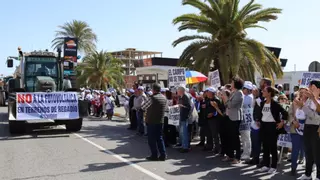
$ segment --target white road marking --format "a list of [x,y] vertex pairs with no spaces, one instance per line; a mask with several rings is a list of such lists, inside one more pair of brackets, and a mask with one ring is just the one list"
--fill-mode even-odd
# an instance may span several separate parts
[[90,144],[101,150],[117,159],[125,163],[141,172],[151,177],[156,180],[165,180],[165,179],[161,177],[142,167],[114,153],[99,145],[76,133],[72,133],[76,136],[80,138]]

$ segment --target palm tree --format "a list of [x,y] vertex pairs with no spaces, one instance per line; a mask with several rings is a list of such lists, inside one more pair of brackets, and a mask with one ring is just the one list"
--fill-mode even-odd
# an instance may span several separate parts
[[56,31],[56,37],[52,42],[52,48],[56,49],[63,46],[65,37],[74,37],[78,39],[78,47],[79,51],[81,51],[87,54],[88,53],[95,50],[96,46],[97,38],[97,36],[86,22],[82,21],[74,20],[70,22],[66,22],[64,25],[60,26],[58,31]]
[[87,85],[93,88],[106,90],[108,85],[116,88],[121,87],[124,85],[122,62],[122,61],[113,57],[112,55],[103,50],[99,52],[96,51],[92,52],[83,58],[83,63],[80,63],[77,67],[77,72],[81,72],[78,78],[77,77],[78,84],[82,86]]
[[198,14],[185,14],[175,18],[172,23],[175,25],[179,24],[178,31],[191,30],[195,30],[199,33],[195,35],[189,35],[181,37],[173,42],[174,47],[186,41],[192,41],[184,50],[180,57],[180,65],[193,68],[205,74],[209,72],[210,68],[219,69],[222,81],[227,83],[232,76],[238,75],[247,80],[254,81],[254,75],[257,70],[262,76],[273,78],[274,73],[277,77],[281,77],[283,74],[279,61],[261,42],[248,38],[246,30],[250,28],[259,28],[266,29],[258,23],[262,22],[267,22],[277,19],[277,15],[283,10],[275,8],[269,8],[263,9],[262,5],[254,3],[254,0],[251,1],[241,8],[239,6],[240,0],[208,0],[204,3],[203,0],[183,0],[181,4],[193,6],[201,12]]

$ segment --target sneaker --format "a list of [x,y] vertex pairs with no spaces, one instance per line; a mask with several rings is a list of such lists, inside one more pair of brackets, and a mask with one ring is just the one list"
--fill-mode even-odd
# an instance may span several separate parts
[[268,174],[275,174],[277,170],[274,168],[270,168],[268,172]]
[[258,170],[260,171],[258,172],[268,172],[270,168],[269,168],[265,166],[264,166]]
[[312,177],[310,176],[306,176],[304,173],[302,176],[297,179],[298,180],[312,180]]

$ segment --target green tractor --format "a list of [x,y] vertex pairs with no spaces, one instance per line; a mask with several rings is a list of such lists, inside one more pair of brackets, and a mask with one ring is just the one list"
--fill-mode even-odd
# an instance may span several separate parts
[[[39,127],[57,125],[65,125],[67,131],[79,131],[82,126],[83,117],[87,116],[87,103],[78,98],[79,94],[76,89],[72,88],[67,89],[63,89],[63,73],[64,63],[60,58],[61,51],[58,51],[58,57],[53,52],[43,51],[35,51],[28,53],[23,53],[19,47],[19,58],[7,58],[7,68],[13,68],[13,60],[18,60],[19,64],[16,69],[12,78],[8,80],[8,104],[9,126],[10,132],[13,134],[20,133],[24,133],[27,125],[30,125]],[[56,94],[61,94],[62,96],[68,94],[76,94],[77,96],[73,98],[73,103],[76,103],[77,109],[76,115],[68,117],[67,116],[59,117],[59,114],[66,112],[63,107],[59,107],[59,102],[68,102],[66,101],[57,101],[56,107],[50,107],[55,113],[50,115],[43,109],[51,109],[45,104],[51,101],[48,98]],[[37,99],[38,103],[21,104],[21,102],[27,101],[29,96]],[[30,116],[22,116],[21,113],[30,113]]]

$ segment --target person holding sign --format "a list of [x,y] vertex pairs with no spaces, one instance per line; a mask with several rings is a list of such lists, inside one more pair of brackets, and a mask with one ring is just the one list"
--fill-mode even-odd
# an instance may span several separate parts
[[177,92],[179,97],[178,104],[179,108],[180,106],[180,113],[179,130],[179,134],[180,142],[182,146],[180,150],[181,153],[184,153],[189,152],[189,145],[188,126],[188,121],[190,117],[191,113],[191,102],[186,92],[186,90],[183,86],[179,86]]
[[[152,161],[158,161],[156,160],[165,161],[166,159],[166,151],[164,143],[162,133],[163,135],[163,127],[165,111],[167,103],[167,100],[165,96],[164,96],[160,93],[161,87],[159,84],[154,84],[152,88],[153,90],[153,95],[147,100],[142,103],[141,110],[146,112],[146,121],[148,124],[147,129],[148,135],[148,142],[151,153],[151,156],[150,156],[145,159]],[[160,155],[158,158],[158,151]]]
[[313,165],[316,164],[317,170],[317,178],[320,179],[320,138],[318,132],[320,121],[319,111],[317,112],[320,99],[320,80],[312,80],[309,85],[309,91],[304,92],[308,99],[305,103],[301,98],[300,100],[296,99],[294,102],[296,103],[298,107],[302,109],[306,117],[306,119],[303,132],[305,149],[306,163],[305,174],[298,179],[305,180],[312,179],[311,175],[312,173]]
[[[288,116],[288,112],[277,102],[273,99],[277,91],[274,87],[266,87],[262,92],[265,99],[260,105],[261,109],[258,119],[259,119],[258,126],[260,126],[260,131],[262,139],[263,151],[263,166],[260,170],[260,172],[267,172],[273,175],[276,171],[278,158],[277,145],[278,135],[284,133],[285,133],[284,126],[284,120],[287,120]],[[272,157],[271,165],[271,169],[270,166],[270,153]]]
[[[293,103],[291,105],[289,109],[289,121],[291,125],[290,128],[290,134],[292,143],[291,160],[291,173],[292,175],[296,175],[296,171],[298,163],[297,163],[299,155],[300,153],[300,158],[304,159],[304,148],[303,133],[306,116],[302,109],[298,107],[296,101],[300,101],[301,99],[304,103],[306,102],[308,98],[305,93],[308,90],[305,88],[301,88],[298,95],[295,99]],[[299,164],[301,163],[302,164],[304,162],[299,162]]]
[[243,152],[241,156],[241,159],[247,161],[250,159],[251,151],[251,125],[253,118],[253,117],[254,98],[252,94],[253,86],[252,82],[248,81],[245,81],[243,89],[244,98],[243,107],[243,119],[240,124],[240,128],[241,142],[243,145]]

